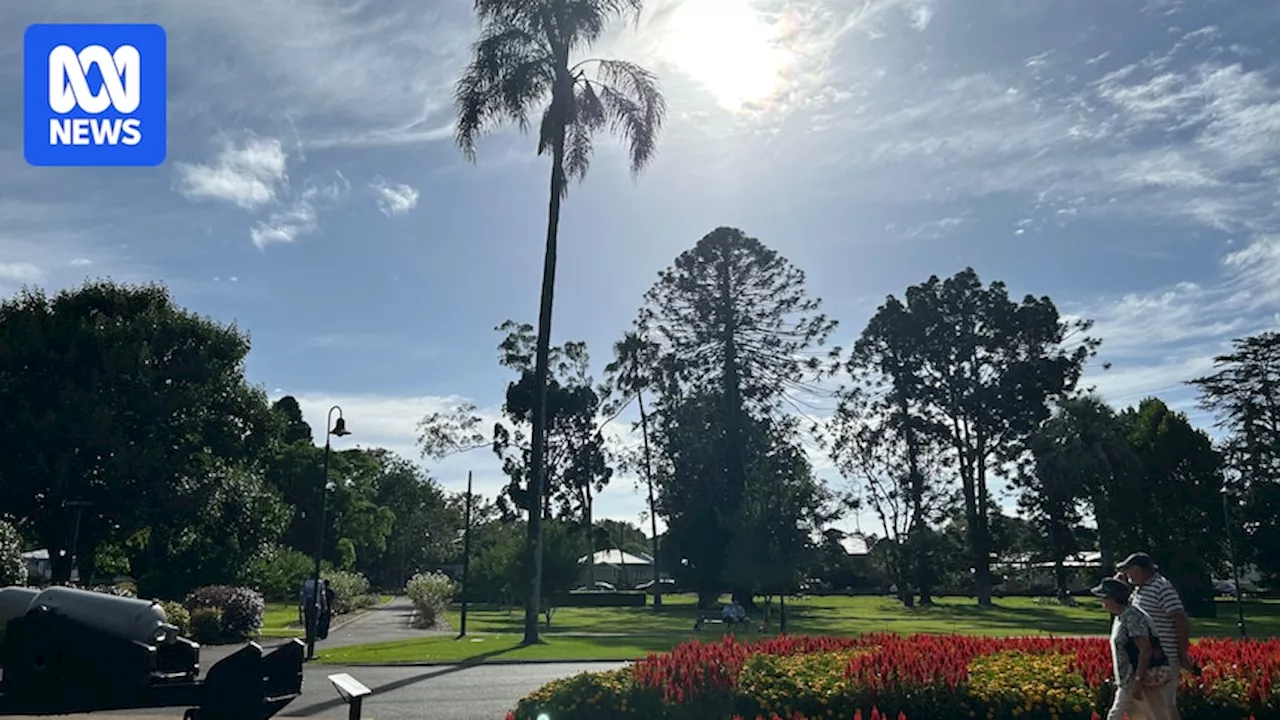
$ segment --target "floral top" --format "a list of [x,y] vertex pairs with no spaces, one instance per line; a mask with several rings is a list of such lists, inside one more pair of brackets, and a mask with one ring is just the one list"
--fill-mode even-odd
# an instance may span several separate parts
[[1115,616],[1112,626],[1111,638],[1114,677],[1117,687],[1129,686],[1135,679],[1136,669],[1126,649],[1130,640],[1134,638],[1153,635],[1155,631],[1151,618],[1139,608],[1127,605],[1122,612]]

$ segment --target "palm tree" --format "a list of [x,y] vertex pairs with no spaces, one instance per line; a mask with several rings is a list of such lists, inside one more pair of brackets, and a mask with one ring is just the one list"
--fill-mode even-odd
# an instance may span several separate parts
[[624,405],[634,396],[638,403],[641,424],[645,470],[648,492],[649,511],[651,523],[652,560],[652,576],[654,587],[654,607],[662,606],[655,501],[648,427],[648,418],[643,400],[644,394],[652,385],[656,366],[657,346],[638,332],[629,331],[614,346],[614,360],[605,368],[611,389],[619,393],[625,398]]
[[551,154],[550,195],[535,358],[535,407],[531,444],[530,508],[526,549],[531,568],[529,601],[525,607],[525,644],[537,643],[542,568],[540,500],[545,489],[546,395],[560,209],[571,179],[583,179],[590,164],[594,132],[607,129],[620,136],[629,145],[632,175],[636,175],[655,157],[657,136],[665,114],[665,102],[653,74],[631,62],[590,58],[573,62],[571,56],[591,47],[611,20],[641,11],[642,0],[475,0],[475,11],[480,23],[480,38],[474,43],[472,60],[455,86],[456,141],[467,158],[474,161],[477,140],[490,129],[510,121],[527,131],[533,110],[544,107],[539,127],[538,154]]

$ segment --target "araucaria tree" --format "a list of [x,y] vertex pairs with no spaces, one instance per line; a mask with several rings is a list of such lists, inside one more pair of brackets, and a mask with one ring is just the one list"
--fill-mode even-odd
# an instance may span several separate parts
[[[641,0],[476,0],[475,10],[481,26],[471,62],[456,85],[456,142],[467,156],[474,160],[478,138],[497,125],[511,122],[527,130],[532,112],[542,109],[538,135],[538,153],[551,156],[550,192],[535,360],[530,490],[537,499],[543,494],[545,471],[546,392],[560,209],[571,179],[583,179],[589,167],[595,132],[610,129],[629,145],[632,173],[637,174],[655,157],[657,137],[665,114],[665,103],[655,77],[641,66],[625,61],[593,59],[575,60],[574,55],[590,48],[613,19],[641,11]],[[525,643],[538,643],[538,611],[541,585],[541,516],[530,511],[527,535],[530,598],[525,607]]]
[[899,394],[907,398],[907,412],[950,448],[961,487],[978,604],[991,604],[990,539],[988,473],[1023,454],[1029,437],[1050,414],[1050,403],[1072,391],[1098,342],[1086,335],[1089,322],[1063,320],[1050,298],[1025,296],[1020,303],[1011,299],[1005,284],[996,281],[985,287],[974,270],[968,268],[945,280],[933,276],[925,283],[907,288],[904,301],[890,295],[864,330],[860,343],[893,349],[891,361],[901,365]]
[[[665,425],[672,430],[663,440],[686,444],[677,448],[668,443],[664,448],[674,483],[700,483],[721,493],[711,507],[720,519],[736,519],[748,493],[749,464],[770,454],[767,446],[753,447],[754,442],[777,443],[779,434],[793,435],[783,416],[791,392],[808,390],[806,383],[827,369],[833,353],[817,353],[836,325],[819,312],[820,301],[806,294],[803,273],[777,253],[737,229],[721,227],[706,235],[695,247],[679,256],[647,294],[639,325],[659,348],[670,377],[664,378],[661,401]],[[741,526],[704,538],[716,545],[720,562]],[[749,587],[732,588],[744,603],[750,603]],[[796,476],[809,477],[807,469]]]

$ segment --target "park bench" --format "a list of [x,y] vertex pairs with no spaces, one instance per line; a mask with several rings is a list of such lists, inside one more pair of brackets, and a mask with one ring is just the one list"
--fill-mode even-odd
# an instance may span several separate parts
[[694,625],[693,630],[696,632],[701,631],[703,627],[709,624],[720,624],[731,630],[736,629],[740,627],[747,630],[754,629],[749,617],[744,617],[738,620],[726,619],[721,614],[710,615],[704,614],[699,616]]

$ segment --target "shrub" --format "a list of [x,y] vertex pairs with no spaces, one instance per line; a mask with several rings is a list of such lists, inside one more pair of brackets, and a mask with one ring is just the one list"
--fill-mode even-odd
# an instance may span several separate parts
[[211,585],[197,588],[188,593],[183,603],[184,607],[194,614],[196,610],[203,608],[212,608],[220,611],[226,607],[235,588],[227,585]]
[[[265,602],[261,593],[249,588],[220,585],[200,587],[189,593],[183,604],[187,610],[191,612],[193,632],[195,631],[195,617],[199,610],[213,610],[219,619],[219,639],[234,642],[246,640],[256,635],[261,628],[265,611]],[[213,642],[213,640],[201,640],[193,638],[200,642]]]
[[268,601],[295,601],[304,581],[311,577],[314,570],[313,560],[304,553],[293,548],[281,547],[271,549],[260,556],[254,563],[252,570],[253,583]]
[[263,624],[265,609],[265,602],[262,594],[252,589],[240,587],[234,589],[222,611],[221,620],[221,628],[225,639],[237,642],[246,640],[257,635]]
[[202,644],[213,644],[221,641],[221,614],[217,609],[208,607],[200,607],[190,612],[190,638]]
[[25,586],[28,581],[28,571],[26,562],[22,556],[23,548],[22,538],[14,526],[0,519],[0,587],[7,586]]
[[188,636],[191,631],[191,616],[187,609],[179,602],[171,601],[161,601],[160,604],[165,613],[168,622],[173,625],[178,629],[178,633],[183,636]]
[[335,593],[333,615],[346,614],[360,608],[369,607],[376,603],[377,597],[370,594],[370,585],[367,579],[361,573],[346,571],[336,571],[330,570],[322,574],[322,579],[328,580]]
[[405,593],[412,602],[415,610],[415,623],[422,627],[436,627],[456,592],[456,585],[444,573],[418,573],[406,584]]

